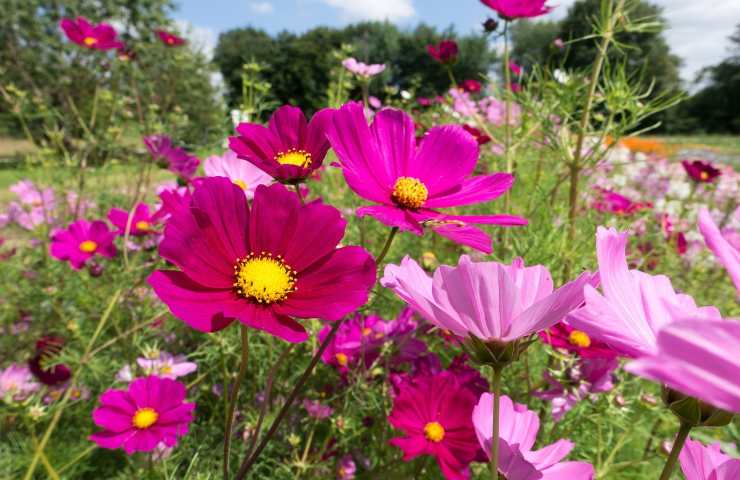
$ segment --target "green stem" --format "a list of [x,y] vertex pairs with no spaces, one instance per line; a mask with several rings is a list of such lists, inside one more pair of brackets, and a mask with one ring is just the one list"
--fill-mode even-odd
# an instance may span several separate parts
[[229,475],[229,467],[231,440],[235,408],[241,383],[242,383],[246,373],[249,347],[248,340],[248,330],[246,326],[241,325],[241,360],[237,377],[232,385],[230,394],[224,434],[224,447],[223,470],[223,475],[224,479],[228,479]]
[[447,66],[446,64],[446,68],[451,84],[450,88],[455,89],[453,88],[457,88],[457,83],[453,73],[452,66],[448,64]]
[[682,423],[679,430],[659,480],[669,480],[674,468],[679,455],[691,430],[692,426],[686,423]]
[[491,475],[492,480],[498,480],[499,449],[500,407],[501,383],[501,375],[502,371],[500,367],[494,367],[493,370],[492,384],[494,396],[493,401],[493,421],[491,442],[490,455]]
[[399,227],[392,227],[388,237],[382,249],[375,259],[376,266],[380,264],[387,254],[394,239],[399,230]]
[[305,203],[303,195],[301,193],[300,184],[297,183],[293,185],[295,192],[298,197],[301,204],[301,205],[305,205]]

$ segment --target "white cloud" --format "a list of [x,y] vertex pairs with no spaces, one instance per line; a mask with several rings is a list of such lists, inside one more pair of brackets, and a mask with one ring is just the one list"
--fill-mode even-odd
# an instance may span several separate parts
[[249,1],[248,4],[249,8],[253,13],[260,14],[269,14],[273,12],[274,8],[272,4],[268,1]]
[[411,0],[323,0],[324,3],[330,6],[341,10],[343,18],[348,21],[367,20],[387,20],[394,21],[408,19],[415,16],[416,12],[414,8]]
[[193,49],[201,52],[209,59],[211,59],[218,40],[218,35],[215,30],[207,27],[197,26],[186,20],[177,19],[175,23],[182,34],[188,41]]

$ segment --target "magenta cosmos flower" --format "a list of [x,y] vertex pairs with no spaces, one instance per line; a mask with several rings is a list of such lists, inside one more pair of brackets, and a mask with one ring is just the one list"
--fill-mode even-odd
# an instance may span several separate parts
[[447,480],[469,479],[468,465],[473,461],[481,458],[480,448],[477,441],[471,417],[477,396],[469,384],[461,382],[453,373],[445,371],[432,376],[416,376],[413,381],[408,381],[401,384],[399,394],[395,397],[392,410],[387,419],[393,427],[404,432],[405,436],[393,438],[390,443],[404,451],[404,461],[409,461],[421,455],[433,455]]
[[[703,209],[699,212],[698,221],[699,229],[707,246],[716,257],[718,262],[725,267],[731,278],[738,292],[740,293],[740,251],[737,246],[726,238],[714,222],[708,210]],[[740,218],[740,206],[733,213],[738,218]]]
[[709,446],[705,446],[701,443],[688,438],[679,456],[681,468],[687,480],[735,480],[740,478],[740,459],[730,457],[722,453],[720,443],[718,442]]
[[172,139],[167,135],[157,135],[144,136],[143,140],[147,149],[155,161],[160,167],[168,169],[179,176],[184,180],[189,181],[195,173],[201,161],[194,155],[190,154],[182,148],[173,146]]
[[285,183],[301,183],[321,166],[329,148],[329,143],[326,137],[326,130],[333,112],[331,109],[319,110],[308,123],[300,108],[286,105],[277,109],[270,118],[268,127],[253,123],[240,123],[235,130],[240,135],[229,138],[229,147],[241,158],[247,160],[279,181]]
[[717,169],[709,161],[695,160],[691,161],[687,160],[682,160],[681,163],[684,169],[691,179],[700,183],[711,183],[718,177],[721,175],[721,170]]
[[[133,236],[142,236],[149,235],[156,232],[157,220],[150,211],[150,207],[144,203],[138,203],[132,213],[129,228],[129,234]],[[108,214],[108,219],[117,229],[116,234],[120,236],[124,235],[129,224],[129,212],[118,208],[112,208]]]
[[274,181],[269,174],[247,161],[239,159],[234,151],[227,151],[221,156],[210,156],[205,160],[204,169],[206,176],[211,177],[218,176],[225,177],[229,179],[243,190],[247,198],[251,200],[254,196],[254,192],[259,185],[271,185]]
[[599,212],[612,213],[621,216],[629,216],[646,209],[652,208],[651,202],[635,202],[624,196],[613,191],[604,188],[596,187],[597,195],[597,199],[592,203],[591,207]]
[[531,18],[543,15],[548,13],[554,8],[546,5],[547,0],[481,0],[482,3],[494,10],[503,18],[507,20],[513,20],[519,18]]
[[412,308],[434,325],[447,330],[463,338],[471,336],[484,341],[509,342],[525,337],[554,325],[583,302],[583,287],[594,280],[590,272],[583,273],[575,280],[554,291],[552,278],[546,268],[540,265],[525,267],[522,259],[517,259],[510,266],[494,262],[472,262],[468,256],[462,255],[457,267],[440,266],[430,278],[418,264],[407,256],[400,265],[388,264],[381,282],[383,286],[391,289]]
[[79,16],[74,20],[67,18],[61,19],[60,26],[69,40],[78,45],[88,49],[107,50],[122,48],[124,45],[117,37],[117,33],[111,25],[104,23],[93,25],[84,17]]
[[540,332],[539,335],[542,341],[550,345],[554,348],[563,350],[574,353],[582,358],[603,358],[610,359],[616,357],[617,353],[613,350],[604,342],[593,340],[589,337],[587,333],[580,330],[575,329],[566,323],[561,322],[553,326]]
[[174,34],[161,29],[156,29],[154,32],[162,43],[169,47],[175,47],[184,45],[187,42],[182,38]]
[[367,79],[375,76],[383,72],[386,68],[385,64],[367,64],[360,62],[354,58],[350,57],[342,61],[342,65],[350,72],[354,74]]
[[102,448],[111,449],[123,448],[127,454],[153,451],[161,441],[168,447],[176,446],[178,439],[188,433],[189,425],[193,418],[194,403],[185,403],[186,388],[182,383],[169,379],[150,376],[134,380],[126,390],[108,390],[100,396],[101,406],[94,410],[92,416],[94,422],[105,430],[93,434],[88,438]]
[[[740,355],[740,321],[732,319],[725,320],[693,318],[685,320],[675,321],[658,332],[656,353],[650,355],[646,355],[628,364],[626,370],[637,375],[660,382],[671,388],[715,406],[736,413],[740,413]],[[677,310],[676,314],[684,313]]]
[[469,79],[464,81],[458,86],[466,92],[471,93],[479,93],[482,89],[482,85],[478,80]]
[[458,44],[453,40],[442,40],[436,45],[433,44],[427,45],[427,50],[430,56],[439,63],[447,65],[454,64],[457,60],[459,51]]
[[415,127],[412,118],[403,111],[385,108],[376,114],[372,126],[368,126],[360,103],[352,102],[345,105],[334,114],[328,135],[332,146],[340,161],[346,181],[357,195],[379,204],[357,209],[357,216],[371,215],[384,224],[421,235],[426,225],[438,234],[487,253],[491,252],[491,239],[485,232],[468,224],[486,224],[510,226],[527,224],[526,219],[510,215],[489,215],[471,216],[442,214],[435,209],[474,204],[493,200],[507,191],[514,182],[513,176],[503,173],[471,177],[478,159],[479,150],[475,139],[458,125],[434,126],[416,148]]
[[691,296],[675,293],[669,278],[662,275],[654,276],[635,270],[629,270],[625,253],[628,237],[626,233],[620,233],[611,228],[597,227],[596,246],[600,280],[603,296],[594,287],[587,285],[584,290],[586,305],[570,314],[567,322],[576,329],[586,332],[590,338],[605,342],[620,354],[633,357],[638,357],[655,352],[657,332],[674,320],[673,310],[682,311],[685,317],[700,317],[720,318],[719,311],[714,307],[697,307]]
[[[594,478],[594,470],[592,465],[586,462],[561,462],[575,446],[571,441],[562,439],[538,450],[532,450],[540,427],[538,415],[530,410],[524,405],[514,403],[506,395],[500,397],[500,431],[499,472],[508,480],[534,480],[538,479],[557,480],[590,480]],[[489,393],[483,393],[474,409],[472,419],[478,439],[487,456],[490,456],[492,434],[493,396]]]
[[116,236],[115,232],[110,231],[107,225],[103,222],[98,220],[91,222],[84,220],[79,220],[69,225],[67,229],[59,229],[52,234],[50,246],[50,254],[55,258],[62,261],[68,261],[75,270],[81,269],[88,260],[97,254],[111,259],[116,255],[117,251],[113,242]]
[[177,211],[168,220],[159,250],[161,256],[182,270],[159,270],[150,275],[149,282],[160,299],[169,306],[174,315],[198,331],[211,332],[224,328],[236,319],[248,326],[262,330],[291,342],[303,341],[308,337],[303,327],[290,317],[319,318],[336,321],[366,302],[369,290],[375,281],[375,265],[369,254],[360,247],[336,247],[344,235],[346,224],[337,210],[318,201],[303,206],[296,195],[279,184],[258,187],[251,210],[241,188],[225,178],[213,177],[200,180],[194,190],[189,209]]

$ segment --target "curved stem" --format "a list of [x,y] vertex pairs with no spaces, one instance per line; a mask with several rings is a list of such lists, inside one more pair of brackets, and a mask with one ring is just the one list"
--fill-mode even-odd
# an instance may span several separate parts
[[229,401],[224,432],[223,471],[223,478],[226,479],[229,477],[229,467],[231,440],[235,408],[240,386],[245,376],[248,359],[248,330],[245,325],[241,325],[241,360],[237,377],[232,385],[231,391],[229,397]]
[[660,480],[669,480],[674,468],[679,455],[687,438],[692,426],[686,423],[682,423],[672,447],[671,451],[660,476]]
[[305,205],[305,203],[303,195],[301,193],[300,184],[297,184],[297,183],[293,185],[295,192],[297,195],[301,204],[301,205]]
[[344,320],[335,321],[329,333],[312,358],[308,366],[299,379],[290,393],[285,403],[272,423],[270,428],[253,453],[244,460],[236,476],[236,480],[243,480],[261,453],[275,434],[291,407],[303,386],[312,373],[316,365],[324,352],[333,339]]
[[501,384],[501,367],[493,367],[493,373],[492,384],[494,396],[493,400],[493,420],[490,455],[491,475],[493,480],[498,480],[499,448],[500,406]]
[[376,266],[380,264],[387,254],[394,239],[399,230],[399,227],[392,227],[388,237],[382,249],[375,259]]

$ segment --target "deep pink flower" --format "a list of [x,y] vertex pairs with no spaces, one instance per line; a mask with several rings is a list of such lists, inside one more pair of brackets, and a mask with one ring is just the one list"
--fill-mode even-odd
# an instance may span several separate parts
[[189,181],[195,173],[201,161],[195,155],[191,155],[181,147],[175,147],[172,142],[171,138],[165,135],[150,135],[143,138],[146,147],[156,163],[161,167],[166,168],[178,175],[184,180]]
[[367,64],[360,62],[354,58],[350,57],[342,61],[342,65],[350,72],[367,79],[382,73],[387,67],[383,64]]
[[172,188],[163,188],[157,193],[161,201],[161,205],[152,217],[157,221],[163,221],[167,219],[173,214],[179,210],[188,208],[190,204],[192,196],[190,190],[186,187],[176,187]]
[[517,259],[510,266],[494,262],[472,262],[468,256],[462,255],[457,267],[442,266],[435,271],[433,277],[429,277],[419,265],[407,256],[400,265],[388,264],[381,282],[383,286],[391,289],[412,308],[434,325],[447,330],[463,338],[473,336],[484,341],[510,342],[548,328],[560,321],[571,311],[583,303],[583,287],[594,280],[590,272],[583,273],[575,280],[554,291],[552,278],[546,268],[540,265],[525,267],[522,259]]
[[131,47],[126,45],[121,45],[123,46],[117,48],[116,55],[119,60],[126,62],[135,60],[137,55],[135,50]]
[[438,62],[447,65],[456,63],[459,51],[458,44],[453,40],[442,40],[436,45],[433,44],[427,45],[427,52]]
[[14,401],[22,401],[38,390],[40,386],[35,380],[30,370],[27,365],[12,363],[6,368],[0,371],[0,399],[10,399]]
[[554,348],[565,350],[576,354],[582,358],[605,358],[610,359],[616,357],[617,353],[609,347],[606,343],[596,340],[592,340],[585,332],[575,329],[566,323],[562,322],[540,332],[539,335],[542,341],[550,345]]
[[[138,203],[133,211],[129,228],[129,234],[133,236],[141,236],[150,235],[156,232],[157,221],[150,212],[150,207],[144,203]],[[123,236],[129,223],[129,212],[118,208],[112,208],[108,213],[108,220],[117,228],[116,235]]]
[[210,156],[205,161],[204,170],[207,177],[219,176],[228,178],[235,184],[242,188],[247,198],[251,200],[254,196],[254,192],[259,185],[269,185],[274,182],[273,178],[267,173],[256,166],[249,162],[238,158],[234,151],[228,150],[221,156]]
[[622,355],[637,357],[653,353],[656,348],[656,337],[658,332],[674,320],[674,311],[682,310],[686,317],[700,317],[721,318],[715,307],[697,307],[691,296],[675,293],[668,276],[654,276],[635,270],[629,270],[625,253],[628,237],[626,233],[620,233],[611,228],[597,227],[596,246],[600,281],[603,295],[598,293],[594,287],[588,285],[584,288],[585,306],[571,313],[567,320],[570,325],[587,333],[591,339],[605,342]]
[[652,208],[652,203],[648,202],[634,202],[628,198],[613,191],[598,187],[594,187],[598,195],[597,199],[592,203],[591,207],[597,211],[604,212],[613,213],[620,216],[627,216],[632,215],[643,210]]
[[[740,292],[740,249],[726,238],[714,222],[708,210],[701,209],[698,218],[698,225],[701,233],[707,246],[716,257],[718,262],[726,269],[735,286],[739,294]],[[740,219],[740,207],[738,207],[733,214],[736,218]]]
[[326,137],[326,130],[334,111],[329,108],[318,111],[308,123],[300,108],[284,105],[276,110],[271,116],[268,127],[253,123],[240,123],[236,129],[239,136],[229,137],[229,147],[241,158],[247,160],[279,181],[286,183],[300,183],[321,167],[329,147],[329,143]]
[[517,76],[521,76],[523,72],[523,68],[520,65],[513,61],[509,61],[509,67],[512,72],[513,73]]
[[248,326],[260,329],[292,342],[304,341],[308,337],[305,329],[290,317],[338,320],[364,303],[375,280],[375,265],[369,254],[360,247],[336,248],[344,233],[346,224],[337,210],[318,201],[302,206],[297,196],[279,184],[258,187],[251,209],[241,188],[222,176],[201,179],[195,187],[189,209],[176,210],[168,221],[159,250],[161,256],[182,270],[159,270],[150,275],[149,282],[160,299],[169,306],[173,314],[198,331],[211,332],[224,328],[236,319]]
[[392,410],[387,419],[394,428],[402,431],[406,436],[393,438],[390,443],[404,451],[404,461],[409,461],[421,455],[433,455],[447,480],[469,479],[469,464],[481,456],[471,417],[477,398],[476,394],[466,383],[461,383],[455,374],[445,371],[432,376],[415,377],[413,381],[405,382],[400,386],[400,393],[395,397]]
[[100,255],[111,259],[116,255],[117,251],[113,242],[116,236],[115,232],[110,231],[107,225],[99,220],[91,222],[84,220],[79,220],[69,225],[67,229],[58,229],[51,235],[50,254],[55,258],[62,261],[68,261],[75,270],[81,269],[87,261],[95,255]]
[[[687,320],[675,321],[658,332],[656,351],[652,354],[643,356],[627,365],[626,370],[634,374],[663,383],[671,388],[715,406],[736,413],[740,413],[740,355],[740,321],[702,318],[691,318],[687,315]],[[675,311],[677,316],[683,311]]]
[[417,149],[414,124],[411,117],[401,110],[384,109],[376,113],[372,126],[368,128],[361,103],[353,102],[345,105],[334,114],[328,135],[332,146],[341,163],[345,179],[356,194],[379,205],[362,207],[357,210],[357,216],[371,215],[384,224],[422,235],[425,226],[454,241],[487,252],[491,252],[491,239],[486,233],[470,224],[515,225],[527,225],[526,219],[510,215],[487,215],[471,216],[442,214],[435,209],[481,203],[497,198],[510,188],[514,180],[513,176],[503,173],[471,177],[478,159],[478,147],[475,140],[458,125],[435,126],[425,135]]
[[565,47],[565,43],[562,39],[558,37],[553,42],[553,46],[558,49],[562,49]]
[[117,33],[113,27],[106,23],[102,23],[95,25],[91,24],[86,18],[79,16],[74,20],[64,17],[60,22],[60,26],[69,40],[76,44],[85,48],[105,51],[106,50],[117,49],[123,47],[123,43],[117,38]]
[[469,93],[478,93],[481,91],[482,87],[481,83],[478,80],[469,79],[464,81],[459,85],[463,90]]
[[465,131],[471,134],[475,139],[478,145],[485,145],[491,141],[491,137],[472,126],[467,124],[463,124],[462,127]]
[[53,359],[60,354],[65,342],[63,338],[55,336],[44,336],[37,341],[35,355],[29,360],[28,365],[31,372],[41,383],[50,386],[58,385],[67,381],[71,376],[71,371],[67,365],[63,364],[59,364],[48,366],[54,361]]
[[691,161],[687,160],[682,160],[681,163],[684,169],[691,179],[700,183],[710,183],[720,176],[722,172],[716,168],[708,161],[696,160]]
[[105,430],[90,435],[89,439],[102,448],[111,449],[123,448],[126,453],[130,455],[136,452],[148,452],[154,450],[161,441],[169,447],[176,446],[178,439],[188,433],[189,425],[193,418],[194,403],[184,402],[187,391],[183,384],[174,380],[152,376],[134,380],[126,390],[108,390],[100,396],[101,406],[94,410],[92,416],[94,423]]
[[333,408],[331,406],[323,404],[317,400],[303,399],[303,407],[307,412],[309,416],[313,418],[318,420],[325,419],[331,416],[333,412]]
[[740,459],[727,456],[721,452],[721,446],[719,442],[713,444],[709,446],[705,446],[701,443],[688,438],[679,456],[679,461],[683,472],[687,480],[735,480],[740,478]]
[[[575,446],[571,441],[562,439],[538,450],[532,450],[536,440],[540,425],[539,417],[524,405],[513,403],[509,397],[503,395],[500,399],[500,417],[499,472],[508,480],[533,480],[537,479],[558,480],[590,480],[594,478],[594,470],[592,465],[586,462],[561,462]],[[490,393],[484,393],[473,410],[473,421],[478,439],[487,456],[490,456],[492,437],[493,398]]]
[[503,18],[507,20],[513,20],[519,18],[532,18],[546,14],[554,8],[546,5],[547,0],[481,0],[482,3],[494,10]]
[[175,47],[184,45],[187,42],[182,38],[174,34],[161,29],[156,29],[154,32],[162,43],[169,47]]

